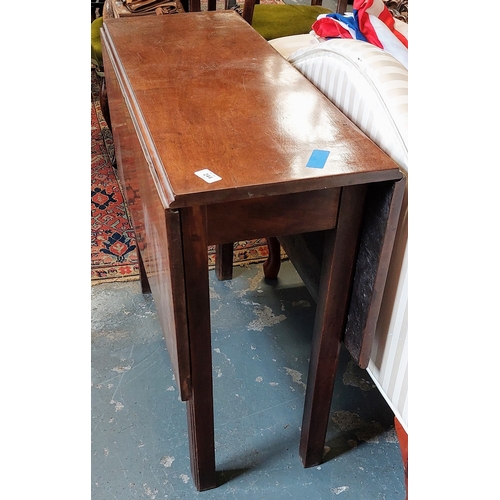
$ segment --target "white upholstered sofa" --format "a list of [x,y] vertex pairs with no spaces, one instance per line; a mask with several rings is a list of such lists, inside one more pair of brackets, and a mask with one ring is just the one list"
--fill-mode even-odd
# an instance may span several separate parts
[[[369,137],[383,150],[396,161],[404,173],[408,175],[408,71],[404,64],[387,52],[366,42],[352,39],[320,39],[312,33],[269,40],[270,44],[315,85]],[[397,234],[371,355],[367,370],[404,428],[408,433],[408,358],[407,354],[408,312],[408,197],[406,191],[398,227]]]

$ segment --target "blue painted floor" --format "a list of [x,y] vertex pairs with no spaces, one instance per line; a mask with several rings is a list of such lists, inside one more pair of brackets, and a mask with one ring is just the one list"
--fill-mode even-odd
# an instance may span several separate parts
[[298,455],[299,439],[315,304],[289,262],[284,262],[277,283],[265,282],[260,264],[234,268],[233,280],[220,283],[210,271],[216,456],[219,485],[216,489],[198,493],[191,481],[185,404],[180,400],[151,295],[141,295],[139,281],[92,286],[92,500],[163,499],[328,499],[357,500],[372,499],[403,500],[405,496],[404,474],[391,411],[366,372],[355,365],[344,349],[337,376],[325,449],[325,462],[320,466],[304,470]]

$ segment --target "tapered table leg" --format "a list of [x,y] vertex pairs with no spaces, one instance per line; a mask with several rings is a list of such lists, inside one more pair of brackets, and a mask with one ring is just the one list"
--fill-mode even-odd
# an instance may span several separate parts
[[305,467],[317,465],[322,462],[324,446],[342,337],[350,294],[350,286],[352,279],[363,212],[364,199],[366,190],[365,186],[353,186],[343,188],[340,204],[337,227],[327,232],[319,289],[305,401],[299,452],[300,456]]
[[191,396],[187,403],[188,428],[192,478],[197,489],[201,491],[216,487],[214,432],[213,397],[210,315],[206,219],[206,207],[197,207],[182,209],[181,214],[183,257],[184,262],[187,315],[191,371]]

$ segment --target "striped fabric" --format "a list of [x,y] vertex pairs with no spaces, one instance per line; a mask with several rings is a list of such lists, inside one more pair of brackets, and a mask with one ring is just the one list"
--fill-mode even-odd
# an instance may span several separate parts
[[[388,53],[368,43],[351,39],[333,39],[319,43],[309,43],[302,49],[296,51],[288,57],[289,62],[312,82],[368,136],[383,150],[396,161],[404,172],[408,174],[408,70]],[[408,322],[408,293],[407,289],[408,273],[407,239],[408,227],[408,210],[406,194],[401,215],[375,338],[369,365],[367,370],[408,433],[407,377],[408,373],[407,340]],[[274,45],[278,51],[281,41]]]
[[397,238],[393,252],[383,301],[369,364],[367,370],[408,434],[408,342],[407,338],[408,328],[408,260],[407,238],[408,230],[408,199],[406,194],[398,229]]
[[320,90],[347,116],[381,148],[403,168],[407,169],[408,155],[407,138],[408,124],[408,71],[394,57],[382,50],[364,42],[350,39],[332,39],[308,48],[298,50],[288,58],[289,62],[308,78]]

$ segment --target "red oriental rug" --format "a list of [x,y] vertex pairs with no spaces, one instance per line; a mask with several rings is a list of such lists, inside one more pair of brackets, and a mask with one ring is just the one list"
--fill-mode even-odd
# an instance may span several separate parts
[[[105,282],[127,281],[139,279],[139,271],[135,236],[127,209],[118,177],[112,165],[114,150],[112,135],[103,117],[99,103],[99,84],[95,74],[92,70],[91,79],[91,281],[93,285]],[[241,241],[234,244],[234,265],[243,265],[265,261],[268,255],[267,242],[263,239]],[[215,262],[215,246],[208,246],[209,268],[213,269]],[[283,259],[287,256],[282,253]]]
[[93,284],[109,281],[120,281],[135,280],[139,278],[139,271],[136,247],[135,237],[117,176],[112,165],[112,160],[114,156],[114,147],[111,132],[106,123],[102,114],[99,103],[99,84],[95,74],[92,70],[91,79],[91,279]]

